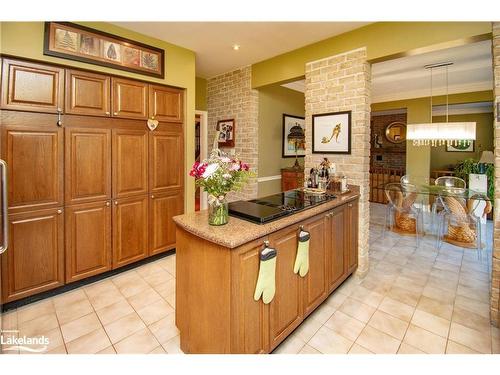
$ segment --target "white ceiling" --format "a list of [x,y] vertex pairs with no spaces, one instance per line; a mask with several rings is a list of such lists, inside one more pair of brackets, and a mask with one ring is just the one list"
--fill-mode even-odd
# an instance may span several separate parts
[[[369,24],[368,22],[115,22],[116,25],[181,46],[196,52],[196,74],[201,77],[208,78],[245,66],[255,63],[304,46]],[[237,52],[231,48],[235,43],[241,46]]]
[[[458,47],[444,49],[428,53],[391,60],[372,65],[372,103],[429,96],[431,95],[430,82],[430,70],[424,68],[425,65],[446,62],[454,62],[448,69],[448,94],[487,90],[491,90],[493,86],[493,76],[491,46],[491,41],[487,40]],[[446,93],[446,68],[434,68],[433,73],[433,86],[432,95],[442,95]]]
[[[427,65],[443,62],[454,62],[448,69],[448,90],[449,94],[489,90],[493,89],[493,76],[491,46],[491,40],[459,46],[423,54],[400,58],[378,63],[372,65],[372,103],[400,100],[430,96],[431,92],[430,85],[430,70],[423,67]],[[446,91],[446,72],[444,68],[434,68],[433,73],[433,86],[432,95],[444,95]],[[301,80],[281,85],[300,92],[305,92],[305,80]]]

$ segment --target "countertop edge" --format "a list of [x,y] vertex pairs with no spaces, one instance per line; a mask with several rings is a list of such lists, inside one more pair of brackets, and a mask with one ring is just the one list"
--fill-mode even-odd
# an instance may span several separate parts
[[[359,187],[350,185],[352,191],[348,193],[343,197],[341,196],[331,201],[289,216],[261,225],[253,223],[234,217],[230,217],[230,223],[243,223],[242,225],[248,229],[255,231],[255,234],[249,234],[243,235],[241,240],[225,240],[222,235],[221,231],[228,227],[226,225],[219,227],[212,227],[208,225],[208,219],[206,210],[175,216],[173,219],[177,226],[190,233],[208,241],[227,248],[233,249],[247,243],[268,235],[289,226],[308,219],[319,214],[357,199],[360,197]],[[194,221],[204,220],[206,224],[201,227]]]

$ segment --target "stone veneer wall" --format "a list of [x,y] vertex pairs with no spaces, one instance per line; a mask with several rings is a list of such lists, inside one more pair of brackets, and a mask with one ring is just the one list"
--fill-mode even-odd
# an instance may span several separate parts
[[495,151],[495,199],[494,222],[494,240],[492,266],[491,308],[491,321],[496,326],[500,326],[500,246],[500,121],[497,120],[498,117],[497,106],[500,101],[500,22],[495,22],[492,27],[493,35],[493,57],[494,79],[494,94],[495,98],[494,115],[494,135],[495,141],[494,145]]
[[[252,171],[258,172],[258,91],[251,88],[251,67],[247,66],[215,77],[207,80],[208,138],[209,152],[211,152],[216,129],[217,121],[228,119],[235,119],[235,153],[245,162],[250,164]],[[257,198],[258,188],[256,177],[249,182],[242,191],[228,195],[228,201]],[[229,154],[232,149],[220,148]]]
[[[368,270],[369,205],[370,126],[370,83],[371,77],[369,64],[367,58],[366,48],[362,48],[308,63],[305,70],[305,106],[306,128],[306,147],[305,168],[306,178],[310,168],[317,164],[325,156],[331,161],[336,163],[337,171],[345,173],[348,179],[348,184],[359,185],[361,190],[359,213],[359,258],[358,275],[363,276]],[[351,125],[351,155],[319,154],[312,154],[312,115],[331,112],[344,111],[352,110]]]

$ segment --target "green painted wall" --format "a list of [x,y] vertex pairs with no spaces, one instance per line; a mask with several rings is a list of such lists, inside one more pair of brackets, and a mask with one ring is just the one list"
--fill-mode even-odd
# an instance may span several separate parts
[[[78,22],[79,24],[151,45],[164,49],[166,58],[164,79],[150,77],[143,75],[85,63],[43,55],[44,22],[0,22],[0,53],[12,55],[55,63],[133,78],[180,87],[186,88],[185,101],[186,124],[194,123],[195,99],[195,53],[187,49],[107,23],[101,22]],[[194,161],[194,126],[185,126],[185,170],[187,171]],[[187,212],[194,210],[194,181],[186,173],[185,202],[185,208]]]
[[207,80],[203,78],[199,77],[196,77],[195,109],[201,111],[207,111]]
[[[445,146],[439,147],[432,147],[431,154],[431,170],[440,169],[445,169],[449,165],[453,165],[468,158],[472,158],[479,159],[481,156],[481,152],[487,150],[493,151],[494,146],[493,142],[494,128],[493,129],[494,117],[492,112],[490,113],[481,113],[458,115],[449,115],[449,122],[476,122],[476,133],[475,152],[447,152]],[[445,122],[446,120],[445,116],[433,116],[433,122]]]
[[[372,112],[386,110],[407,108],[407,122],[410,123],[430,122],[430,97],[420,98],[378,103],[372,103],[371,108]],[[413,146],[412,141],[407,141],[406,167],[407,173],[417,176],[427,177],[431,168],[431,146]],[[463,93],[449,95],[449,104],[467,103],[489,101],[493,100],[493,91],[486,91]],[[442,105],[446,103],[446,96],[435,96],[433,99],[433,105]]]
[[306,63],[354,49],[366,46],[369,60],[376,59],[421,48],[493,32],[491,22],[378,22],[295,50],[263,61],[252,65],[252,86],[255,88],[279,82],[295,79],[304,75]]
[[[259,114],[258,118],[259,126],[259,177],[275,176],[281,174],[281,168],[293,166],[295,158],[282,158],[282,116],[284,113],[298,116],[304,116],[305,110],[304,94],[278,85],[274,85],[259,89]],[[270,180],[272,181],[260,182],[258,188],[258,196],[264,196],[282,191],[281,190],[281,180]],[[299,162],[303,165],[303,158],[299,158]]]

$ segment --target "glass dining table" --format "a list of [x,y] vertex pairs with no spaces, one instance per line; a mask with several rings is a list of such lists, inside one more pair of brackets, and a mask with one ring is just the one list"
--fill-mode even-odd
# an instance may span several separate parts
[[408,225],[416,217],[426,211],[430,212],[431,227],[437,234],[437,242],[445,241],[461,247],[476,248],[481,248],[481,222],[492,209],[492,202],[487,193],[471,189],[422,183],[406,184],[395,182],[390,182],[371,187],[383,191],[388,205],[388,218],[385,224],[398,233],[404,232],[404,222],[407,228],[411,228],[408,234],[417,234],[418,225]]

